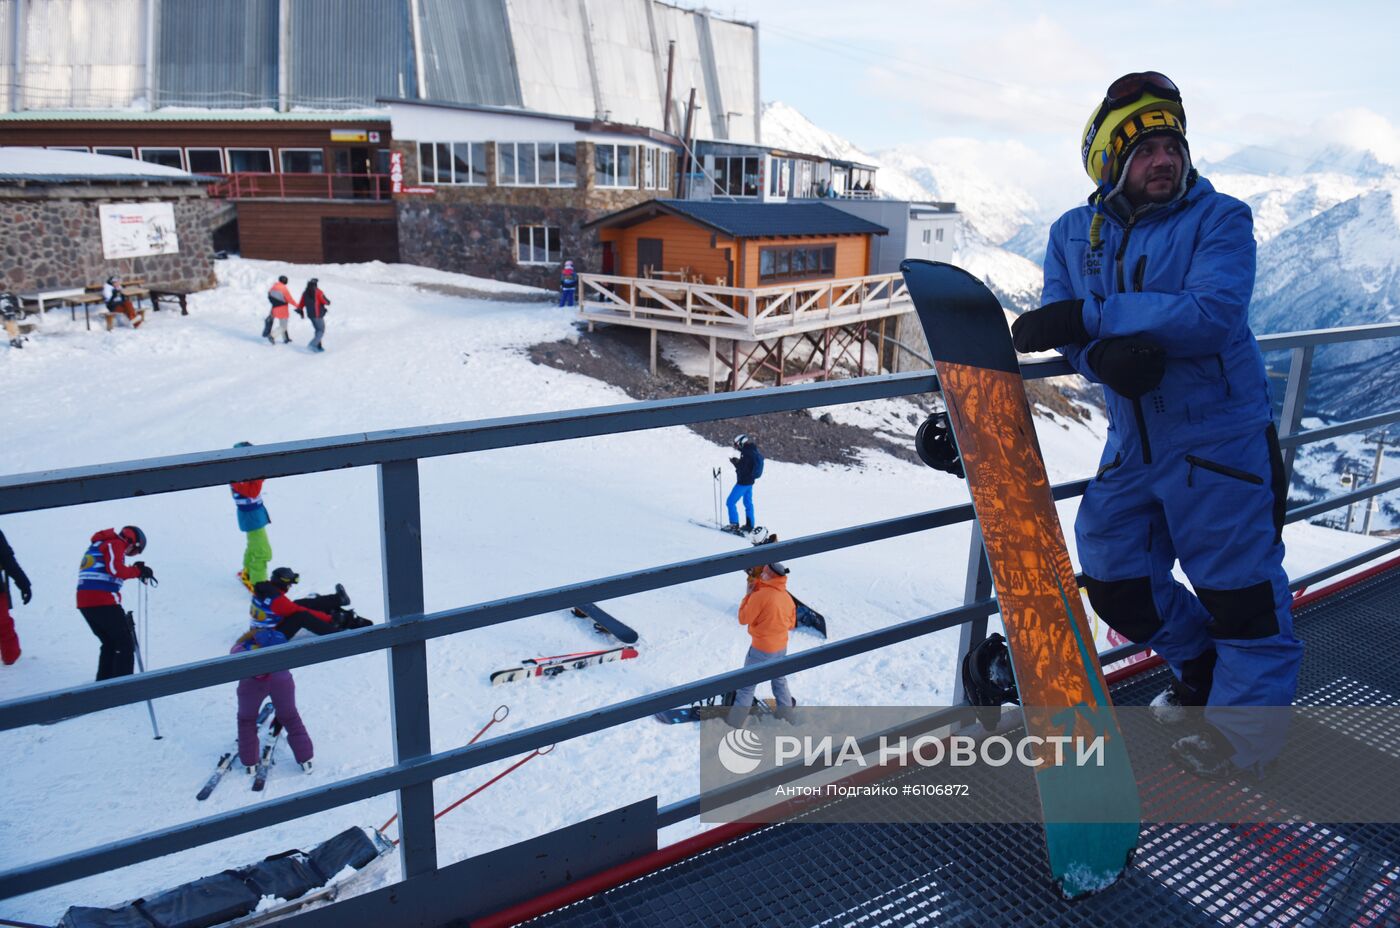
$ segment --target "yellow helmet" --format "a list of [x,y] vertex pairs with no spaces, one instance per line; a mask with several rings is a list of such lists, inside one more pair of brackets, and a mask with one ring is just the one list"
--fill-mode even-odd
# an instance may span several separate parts
[[1179,91],[1169,79],[1157,72],[1148,71],[1126,75],[1112,83],[1103,101],[1085,125],[1082,137],[1081,159],[1085,170],[1096,185],[1115,184],[1131,150],[1145,136],[1160,132],[1173,132],[1185,143],[1186,119]]

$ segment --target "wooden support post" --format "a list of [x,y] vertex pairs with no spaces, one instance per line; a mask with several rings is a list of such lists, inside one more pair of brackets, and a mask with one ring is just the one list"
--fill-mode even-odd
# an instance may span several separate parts
[[776,382],[777,386],[784,386],[784,348],[785,340],[781,335],[777,341],[777,377]]
[[715,394],[716,372],[716,340],[715,336],[709,336],[709,394]]
[[857,336],[860,341],[860,346],[858,368],[858,376],[865,377],[865,365],[866,343],[868,332],[867,324],[863,322],[857,326]]
[[737,339],[731,339],[731,367],[729,391],[737,391],[738,387],[738,343]]
[[650,330],[650,372],[651,376],[655,377],[657,373],[657,357],[658,331],[655,327]]

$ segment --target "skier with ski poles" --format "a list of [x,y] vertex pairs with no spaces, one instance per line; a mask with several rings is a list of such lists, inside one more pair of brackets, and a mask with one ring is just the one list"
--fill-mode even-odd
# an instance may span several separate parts
[[0,660],[6,666],[14,664],[21,656],[21,649],[11,614],[10,579],[14,579],[23,604],[28,604],[32,597],[32,587],[29,579],[18,563],[4,533],[0,530]]
[[[1067,212],[1052,226],[1044,266],[1043,306],[1020,316],[1012,327],[1015,347],[1023,353],[1056,349],[1088,380],[1103,384],[1111,425],[1098,474],[1084,493],[1076,522],[1078,549],[1089,599],[1100,616],[1121,634],[1160,653],[1176,679],[1152,704],[1163,724],[1197,723],[1171,748],[1179,764],[1201,776],[1226,779],[1244,771],[1260,774],[1279,755],[1287,732],[1284,710],[1294,699],[1303,645],[1294,635],[1282,540],[1287,488],[1261,353],[1248,323],[1256,249],[1249,206],[1217,191],[1192,168],[1181,92],[1166,76],[1149,70],[1114,80],[1082,133],[1081,163],[1097,187],[1088,204]],[[1178,559],[1195,592],[1173,579],[1172,566]]]
[[[756,525],[754,516],[753,485],[763,474],[764,458],[754,439],[749,434],[740,434],[733,440],[733,448],[739,452],[739,457],[729,459],[736,472],[736,483],[726,499],[728,523],[722,530],[734,534],[740,534],[754,531]],[[744,506],[747,521],[740,527],[738,520],[737,504],[741,500]]]
[[94,534],[80,564],[76,597],[76,605],[101,645],[96,681],[133,674],[134,667],[134,642],[127,616],[121,605],[121,590],[125,580],[138,579],[144,584],[156,583],[154,571],[142,561],[126,563],[126,555],[140,555],[146,547],[146,535],[137,526],[125,526],[119,532],[109,527]]
[[[739,607],[738,622],[750,632],[751,644],[743,660],[745,668],[778,660],[787,654],[789,634],[796,624],[796,604],[786,590],[788,570],[780,563],[775,562],[747,569],[746,594]],[[727,725],[737,728],[744,724],[754,700],[756,685],[749,685],[738,689],[726,718]],[[791,695],[786,678],[779,676],[770,681],[777,717],[789,719],[795,702]]]

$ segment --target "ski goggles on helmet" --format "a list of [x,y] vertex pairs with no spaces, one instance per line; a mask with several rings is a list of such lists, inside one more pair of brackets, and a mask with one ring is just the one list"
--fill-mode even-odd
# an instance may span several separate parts
[[1104,99],[1094,118],[1090,122],[1083,141],[1082,159],[1087,159],[1089,149],[1108,115],[1116,109],[1134,102],[1148,94],[1178,103],[1182,102],[1180,90],[1167,76],[1155,71],[1129,73],[1115,80],[1106,91]]

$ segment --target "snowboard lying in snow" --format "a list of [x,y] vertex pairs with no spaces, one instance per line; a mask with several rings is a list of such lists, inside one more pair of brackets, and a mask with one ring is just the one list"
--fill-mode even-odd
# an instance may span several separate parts
[[634,647],[623,647],[606,650],[591,651],[523,660],[520,666],[493,672],[490,677],[491,684],[496,685],[526,679],[554,676],[569,670],[576,670],[608,662],[637,658],[640,654]]
[[635,644],[639,637],[636,631],[593,603],[587,603],[571,608],[572,614],[577,617],[591,619],[597,631],[611,635],[626,644]]

